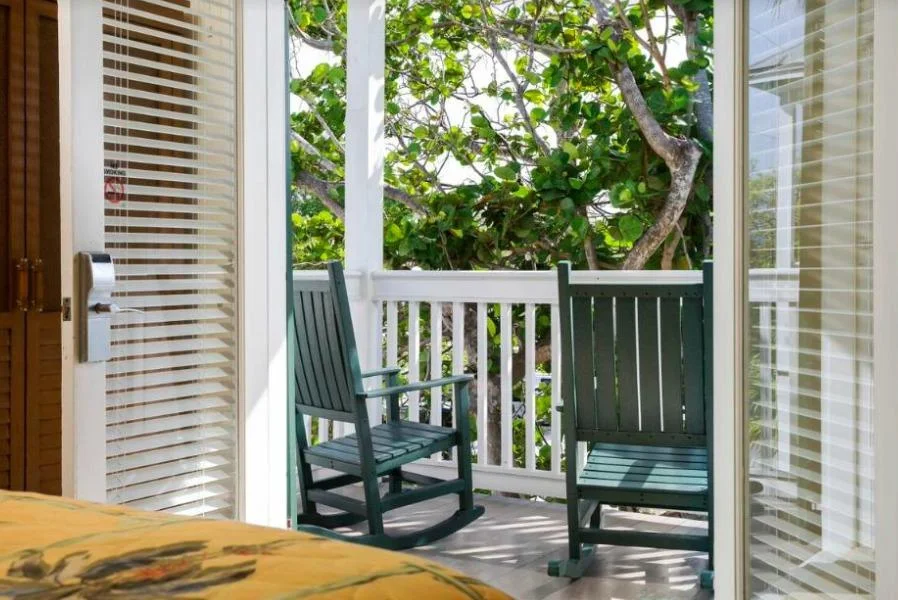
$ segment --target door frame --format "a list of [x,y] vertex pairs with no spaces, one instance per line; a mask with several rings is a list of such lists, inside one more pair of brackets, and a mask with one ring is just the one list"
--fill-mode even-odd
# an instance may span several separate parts
[[743,374],[744,338],[743,334],[745,281],[742,240],[744,236],[742,168],[745,142],[742,132],[744,109],[743,75],[744,55],[744,0],[720,2],[715,6],[714,48],[715,72],[714,103],[714,258],[715,266],[714,289],[714,445],[714,497],[715,527],[713,533],[715,556],[714,588],[716,597],[740,600],[744,597],[745,558],[743,491],[745,481],[744,416],[740,407],[744,389]]
[[[72,299],[75,314],[74,299],[78,297],[75,264],[77,252],[104,248],[103,203],[103,129],[102,100],[102,23],[101,0],[59,0],[60,197],[62,297]],[[73,319],[62,322],[62,495],[103,502],[106,497],[105,466],[106,454],[105,433],[105,363],[77,363],[78,338]]]
[[893,462],[898,452],[898,436],[881,425],[898,426],[898,398],[895,394],[898,384],[898,304],[898,240],[893,227],[898,220],[898,204],[895,200],[895,191],[898,187],[898,170],[893,166],[898,155],[898,113],[894,108],[894,100],[898,95],[898,79],[894,75],[894,67],[898,61],[898,4],[893,0],[874,0],[874,28],[873,221],[874,267],[873,271],[874,375],[873,379],[875,476],[874,502],[876,571],[876,598],[898,598],[898,514],[895,510],[895,500],[898,496],[898,473]]
[[[286,165],[284,126],[286,84],[284,73],[286,20],[281,0],[237,0],[238,34],[238,301],[238,513],[241,520],[277,527],[286,525],[287,355],[286,340],[286,231],[284,224]],[[60,140],[62,295],[73,299],[73,314],[77,314],[78,283],[75,260],[79,252],[104,248],[103,164],[104,160],[102,93],[102,0],[59,0]],[[77,361],[78,335],[74,320],[62,323],[63,495],[103,502],[106,498],[105,363],[81,363]]]

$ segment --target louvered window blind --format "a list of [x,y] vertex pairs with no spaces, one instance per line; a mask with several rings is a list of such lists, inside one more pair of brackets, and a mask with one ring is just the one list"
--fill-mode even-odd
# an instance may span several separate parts
[[746,536],[749,547],[751,597],[873,598],[874,586],[872,363],[872,230],[873,0],[748,0],[748,70],[746,197],[749,304],[747,378],[749,469]]
[[119,284],[114,298],[121,307],[143,311],[114,314],[113,359],[107,365],[107,500],[149,510],[227,518],[236,516],[237,465],[236,268],[237,247],[236,132],[236,0],[103,0],[103,22],[105,161],[105,243],[115,262]]

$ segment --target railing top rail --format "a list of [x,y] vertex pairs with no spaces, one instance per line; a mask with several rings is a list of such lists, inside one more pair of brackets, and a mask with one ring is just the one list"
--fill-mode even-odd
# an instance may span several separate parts
[[[377,301],[464,302],[557,304],[557,276],[555,270],[535,271],[433,271],[411,270],[407,271],[378,271],[371,274],[371,299]],[[693,284],[702,282],[701,270],[687,271],[573,271],[571,281],[576,284],[646,285],[657,284]],[[794,269],[751,269],[749,273],[751,302],[794,301],[797,291]],[[363,279],[361,273],[348,271],[346,277],[350,298],[361,297]],[[328,273],[322,270],[293,272],[293,281],[326,279]]]
[[[514,303],[557,304],[557,273],[553,270],[540,271],[383,271],[372,274],[374,299],[385,301],[411,300],[416,301]],[[669,283],[701,283],[701,271],[579,271],[573,273],[573,282],[578,283],[636,284]]]

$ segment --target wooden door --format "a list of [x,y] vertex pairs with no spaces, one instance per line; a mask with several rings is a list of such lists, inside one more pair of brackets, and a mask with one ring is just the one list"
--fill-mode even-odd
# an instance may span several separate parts
[[25,110],[26,116],[25,241],[29,270],[29,303],[26,319],[26,460],[25,489],[53,494],[61,494],[61,330],[60,219],[58,62],[56,2],[48,0],[27,0],[25,14]]
[[23,287],[26,283],[24,230],[25,208],[25,168],[24,51],[24,6],[22,0],[0,0],[0,236],[0,344],[0,488],[24,489],[25,453],[24,330],[25,320],[22,303],[28,301]]
[[0,413],[0,488],[21,489],[51,493],[61,493],[61,436],[60,267],[58,69],[56,6],[51,0],[0,0]]

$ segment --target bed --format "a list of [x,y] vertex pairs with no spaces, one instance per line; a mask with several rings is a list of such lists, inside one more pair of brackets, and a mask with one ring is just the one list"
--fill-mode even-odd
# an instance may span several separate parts
[[351,598],[356,600],[379,599],[500,599],[508,596],[483,583],[436,564],[407,555],[301,533],[236,523],[170,516],[35,494],[0,491],[0,597],[26,597],[30,599],[84,598],[305,598],[314,599]]

